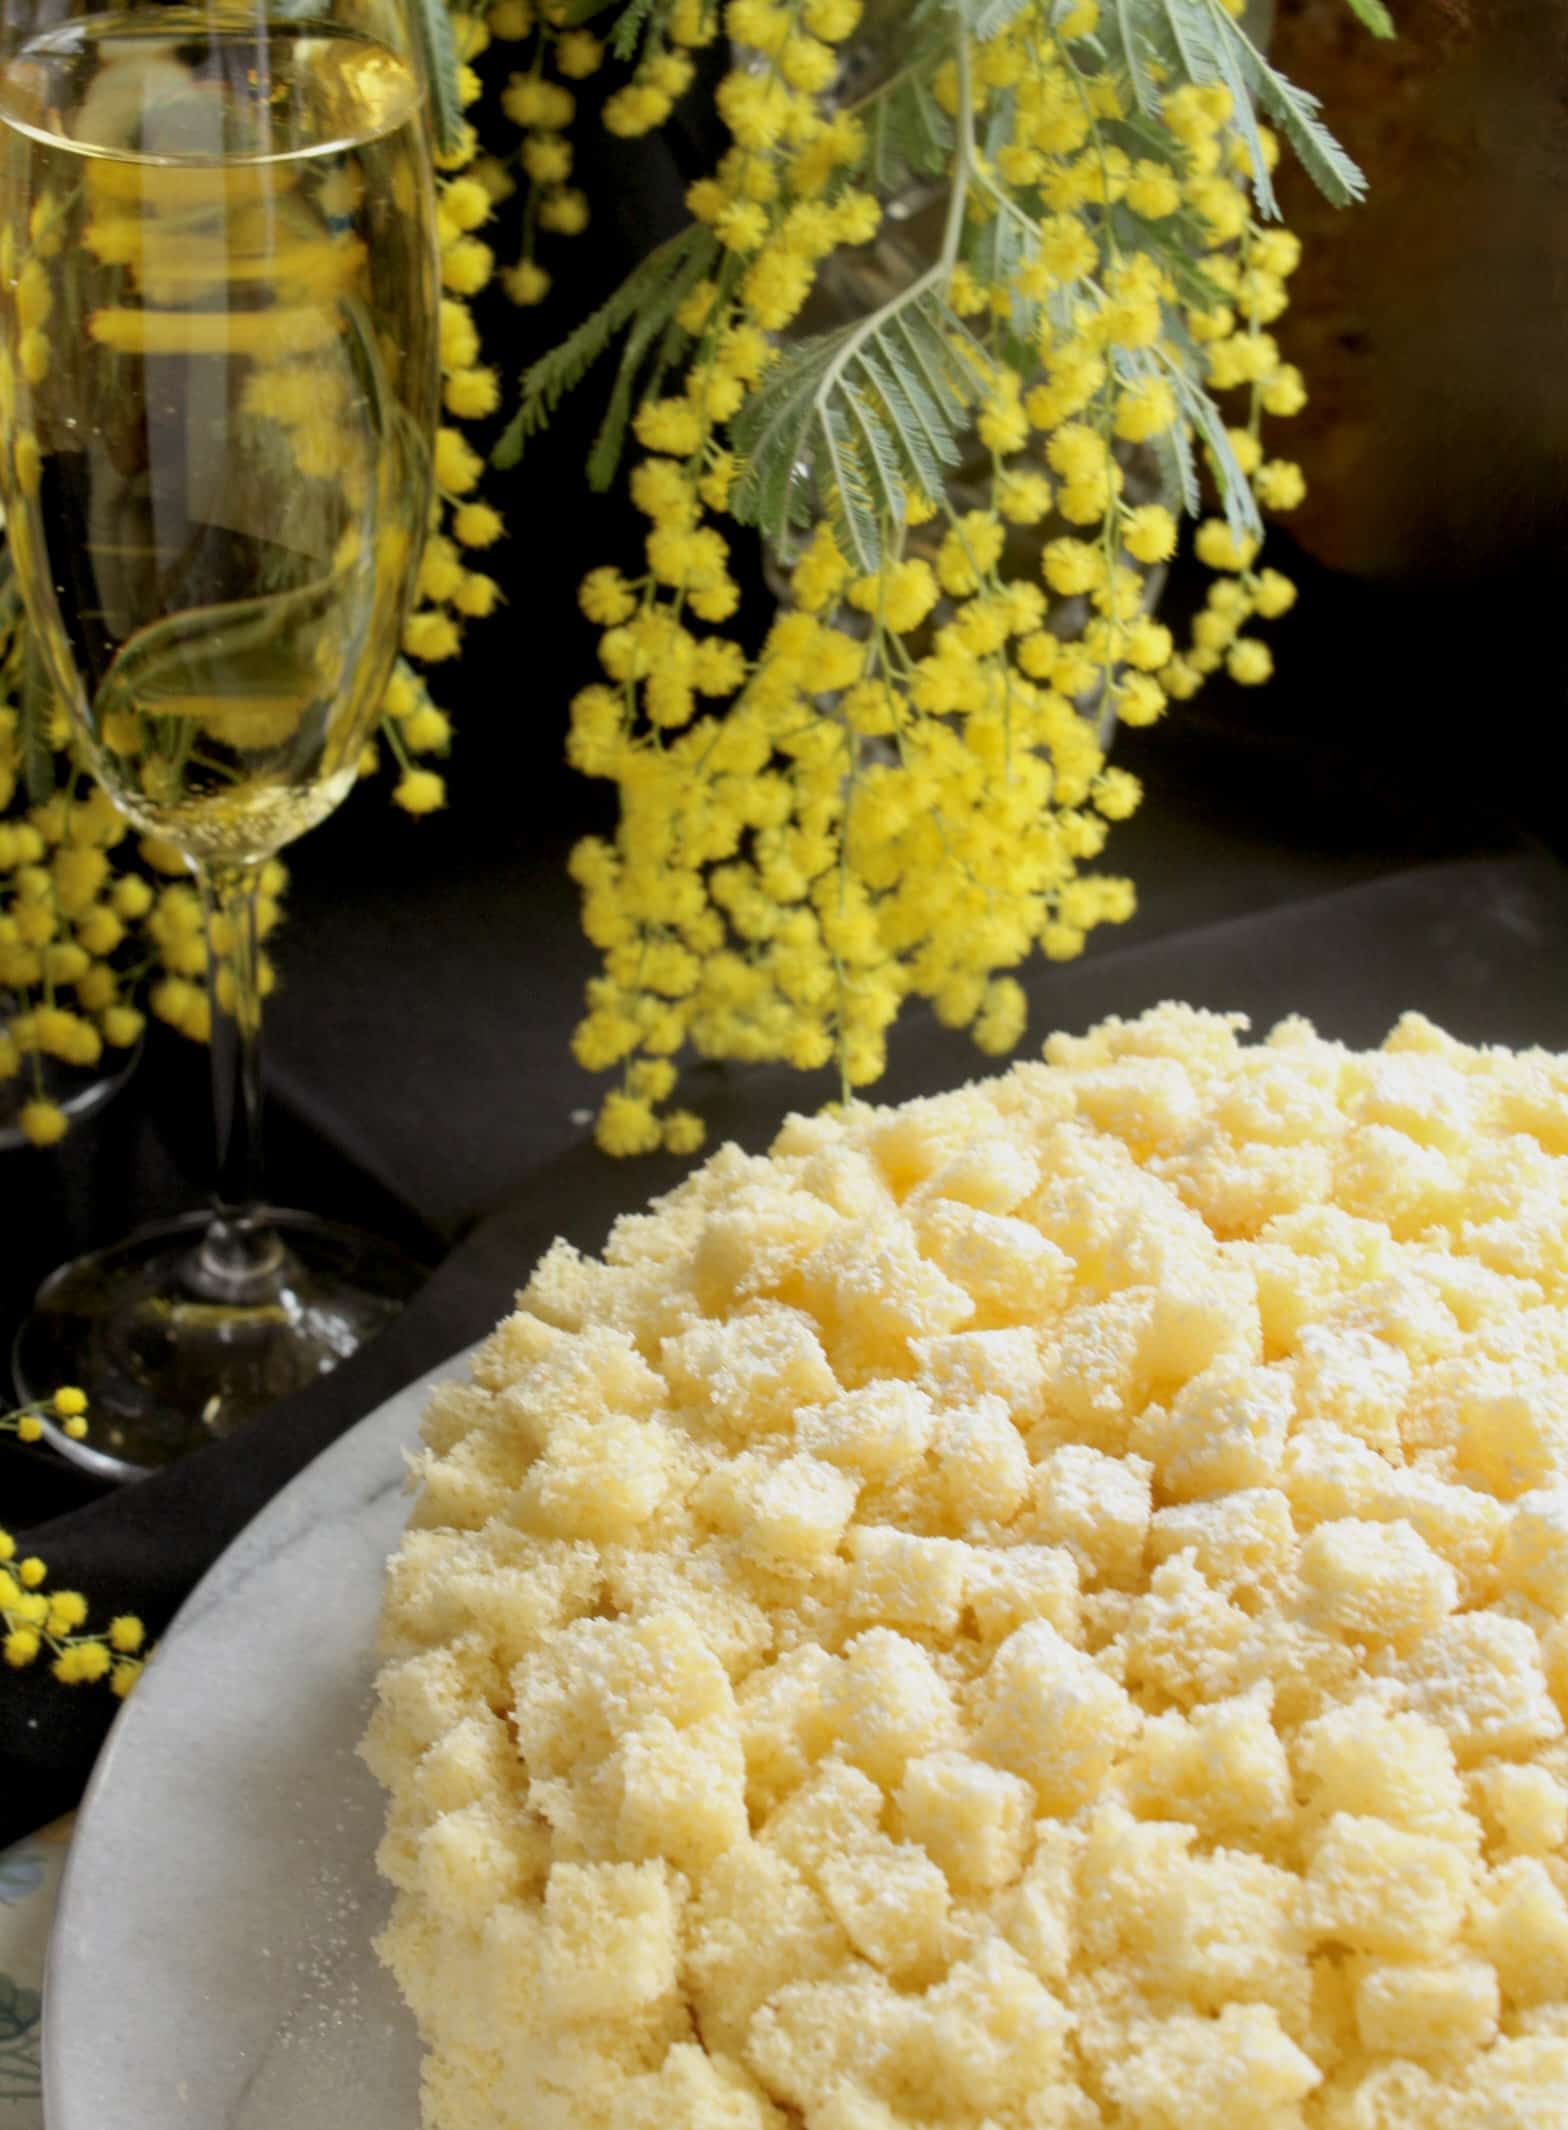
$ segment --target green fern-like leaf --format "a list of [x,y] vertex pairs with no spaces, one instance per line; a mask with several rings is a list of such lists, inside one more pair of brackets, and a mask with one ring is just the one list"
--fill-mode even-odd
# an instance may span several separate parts
[[912,470],[921,493],[934,498],[943,490],[947,471],[957,464],[960,454],[954,439],[954,422],[944,403],[934,396],[918,364],[904,370],[885,363],[873,372],[876,391],[897,434],[899,446]]
[[732,509],[741,522],[757,524],[771,540],[779,538],[789,526],[809,520],[809,482],[813,470],[812,445],[813,400],[825,367],[844,335],[832,334],[805,339],[775,364],[733,425],[732,438],[746,464],[732,499]]
[[1352,11],[1373,36],[1382,39],[1392,39],[1396,34],[1396,26],[1388,8],[1382,4],[1382,0],[1346,0]]
[[656,0],[629,0],[616,22],[610,36],[611,49],[617,58],[626,61],[634,60]]
[[1182,0],[1161,0],[1165,28],[1169,34],[1178,71],[1190,82],[1205,84],[1214,78],[1201,11]]
[[635,268],[614,294],[556,347],[529,368],[522,380],[520,406],[492,453],[495,465],[515,466],[528,438],[546,424],[562,398],[575,388],[633,319],[651,319],[653,332],[659,331],[715,260],[718,240],[701,224],[692,224],[655,250]]
[[890,331],[908,358],[908,368],[900,373],[910,386],[928,395],[936,431],[947,439],[949,449],[957,454],[955,435],[973,399],[973,386],[967,370],[959,363],[940,324],[936,328],[909,313],[900,311],[890,322]]
[[1036,233],[1032,218],[1026,216],[1005,193],[995,203],[997,211],[971,231],[965,250],[966,255],[981,280],[993,288],[1011,291],[1014,329],[1021,335],[1029,331],[1029,312],[1037,313],[1038,305],[1026,305],[1016,292],[1017,275],[1036,248]]
[[1366,177],[1320,119],[1318,100],[1271,68],[1260,64],[1257,95],[1265,110],[1277,121],[1310,177],[1330,201],[1341,206],[1354,204],[1366,196]]
[[1158,97],[1149,69],[1146,48],[1146,27],[1140,16],[1135,0],[1116,0],[1115,20],[1121,49],[1138,109],[1147,116],[1154,116],[1158,110]]
[[947,469],[959,459],[958,431],[974,396],[972,381],[953,351],[950,334],[957,327],[939,296],[929,289],[894,304],[884,314],[799,344],[779,362],[734,425],[733,440],[744,466],[732,504],[736,516],[775,540],[809,519],[813,503],[828,511],[848,557],[863,571],[875,570],[882,555],[884,526],[901,520],[909,486],[936,500]]
[[1216,0],[1162,0],[1163,16],[1181,67],[1189,79],[1204,85],[1217,83],[1228,89],[1247,149],[1259,208],[1264,214],[1275,215],[1278,211],[1254,111],[1255,54],[1246,40],[1232,35],[1234,24]]
[[873,188],[887,196],[896,193],[908,178],[934,177],[947,170],[954,143],[952,123],[934,100],[919,64],[912,62],[871,95],[860,113],[868,133],[867,178]]
[[1201,509],[1201,493],[1190,433],[1184,426],[1176,425],[1156,436],[1152,442],[1159,468],[1162,494],[1167,507],[1176,515],[1197,518]]
[[847,381],[840,389],[829,424],[834,434],[847,439],[856,477],[852,483],[852,496],[843,499],[857,514],[845,552],[860,557],[871,555],[880,561],[883,525],[889,515],[888,499],[901,499],[905,464],[882,412],[862,386]]
[[[1206,38],[1210,65],[1218,70],[1209,77],[1223,80],[1237,102],[1238,116],[1247,128],[1256,171],[1263,168],[1251,111],[1253,99],[1277,122],[1311,178],[1334,205],[1350,205],[1365,197],[1365,176],[1321,120],[1318,100],[1274,69],[1218,0],[1163,0],[1168,19],[1188,18],[1189,25],[1203,18],[1196,40],[1201,47]],[[1258,191],[1259,203],[1275,211],[1265,173]]]
[[[589,486],[600,493],[609,488],[620,463],[640,375],[654,341],[670,331],[674,323],[667,310],[662,306],[641,311],[628,335],[607,410],[586,464]],[[677,306],[700,273],[693,274],[689,265],[685,274],[671,287],[671,309]]]
[[1208,447],[1228,526],[1236,540],[1260,540],[1263,528],[1253,492],[1237,461],[1222,415],[1206,391],[1176,362],[1166,366],[1182,409],[1192,427]]

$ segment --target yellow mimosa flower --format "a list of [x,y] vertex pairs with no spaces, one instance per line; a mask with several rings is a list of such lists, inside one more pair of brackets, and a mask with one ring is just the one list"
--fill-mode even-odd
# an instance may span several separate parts
[[37,436],[32,429],[23,429],[15,438],[13,453],[16,480],[21,493],[30,500],[35,499],[39,492],[41,473],[41,454]]
[[179,711],[195,720],[208,735],[240,751],[261,751],[283,745],[297,729],[305,704],[299,696],[258,694],[179,698]]
[[320,305],[265,308],[247,312],[138,309],[111,306],[92,312],[87,323],[91,338],[117,351],[135,355],[281,355],[306,352],[328,345],[343,329],[337,313]]
[[45,270],[36,258],[30,258],[22,267],[16,286],[16,303],[18,320],[23,330],[43,325],[53,308],[53,296]]
[[23,375],[30,384],[39,384],[48,375],[52,358],[51,343],[48,335],[41,329],[36,328],[23,333],[18,348],[19,361]]
[[86,166],[88,194],[99,200],[125,203],[151,211],[175,211],[194,208],[232,208],[259,201],[270,201],[298,186],[302,172],[289,164],[164,164],[93,159]]

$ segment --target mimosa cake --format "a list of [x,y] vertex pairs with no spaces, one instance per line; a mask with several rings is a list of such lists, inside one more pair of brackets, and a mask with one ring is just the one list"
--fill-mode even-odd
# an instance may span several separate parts
[[1411,1014],[1376,1052],[1356,1053],[1291,1020],[1254,1045],[1237,1018],[1172,1005],[1048,1045],[1045,1059],[935,1099],[788,1120],[765,1158],[724,1147],[667,1198],[618,1223],[600,1260],[557,1244],[468,1370],[431,1400],[408,1532],[389,1570],[377,1710],[363,1751],[391,1795],[381,1866],[397,1891],[381,1947],[421,2026],[428,2130],[1565,2130],[1568,2089],[1568,1058],[1465,1047]]

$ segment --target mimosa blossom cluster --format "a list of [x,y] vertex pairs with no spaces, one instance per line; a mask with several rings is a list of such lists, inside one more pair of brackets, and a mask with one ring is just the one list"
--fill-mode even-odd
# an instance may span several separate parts
[[[103,1630],[88,1629],[89,1606],[80,1592],[49,1589],[47,1565],[37,1555],[21,1554],[11,1533],[0,1527],[0,1657],[10,1669],[26,1669],[44,1658],[61,1684],[80,1684],[107,1680],[116,1696],[128,1694],[143,1669],[145,1633],[141,1621],[131,1614],[115,1616]],[[0,1432],[11,1432],[26,1444],[42,1439],[46,1421],[75,1441],[88,1435],[86,1397],[76,1386],[61,1386],[46,1403],[28,1405],[0,1415]]]
[[[440,177],[437,225],[441,280],[439,331],[443,419],[437,432],[433,467],[436,495],[416,587],[417,602],[404,627],[403,652],[386,696],[380,734],[399,771],[393,793],[396,803],[414,816],[433,812],[445,803],[445,782],[428,760],[446,755],[451,739],[450,719],[431,699],[422,670],[458,656],[468,622],[490,616],[502,597],[495,579],[472,565],[476,553],[493,547],[505,532],[500,514],[478,494],[484,460],[464,434],[463,424],[483,423],[500,404],[497,372],[485,363],[470,304],[495,274],[495,253],[479,232],[513,185],[504,167],[496,158],[481,156],[477,130],[466,120],[457,143],[436,159]],[[491,45],[492,29],[482,15],[458,12],[452,15],[460,102],[469,107],[478,100],[484,84],[474,64]],[[379,752],[369,748],[362,767],[368,776],[379,768]]]
[[[1222,86],[1170,86],[1154,126],[1139,117],[1126,67],[1109,55],[1093,0],[1062,11],[1025,5],[997,36],[961,32],[930,78],[948,133],[949,239],[922,283],[849,336],[823,390],[837,388],[889,315],[889,339],[925,295],[941,305],[940,348],[984,460],[979,498],[908,469],[867,558],[841,520],[834,495],[787,544],[789,599],[754,650],[730,631],[740,605],[734,514],[768,439],[746,424],[792,350],[825,269],[879,238],[885,206],[878,137],[889,90],[846,108],[834,92],[859,0],[731,0],[721,23],[739,54],[717,97],[733,144],[687,205],[712,238],[711,264],[673,313],[683,355],[635,411],[630,494],[648,526],[638,565],[596,567],[581,588],[582,610],[600,629],[601,677],[572,703],[569,759],[618,788],[620,827],[574,853],[588,935],[604,958],[574,1045],[583,1065],[621,1071],[597,1121],[606,1151],[692,1150],[702,1127],[688,1111],[661,1114],[681,1052],[837,1069],[846,1090],[877,1080],[900,1007],[918,997],[992,1054],[1010,1050],[1026,1023],[1018,968],[1036,951],[1064,960],[1135,908],[1131,882],[1085,870],[1140,799],[1137,780],[1104,758],[1109,721],[1147,726],[1221,668],[1250,686],[1273,670],[1259,624],[1287,611],[1294,587],[1260,561],[1250,502],[1285,511],[1305,493],[1300,469],[1264,443],[1264,418],[1297,412],[1305,387],[1272,335],[1300,247],[1259,217],[1254,157],[1271,166],[1278,147]],[[1196,552],[1217,577],[1185,643],[1154,615],[1160,573],[1178,548],[1176,510],[1129,494],[1137,460],[1175,469],[1193,458],[1195,386],[1225,400],[1204,452],[1215,505],[1196,530]],[[655,8],[660,33],[635,80],[655,125],[665,70],[721,29],[715,10]],[[640,124],[620,101],[616,130]]]

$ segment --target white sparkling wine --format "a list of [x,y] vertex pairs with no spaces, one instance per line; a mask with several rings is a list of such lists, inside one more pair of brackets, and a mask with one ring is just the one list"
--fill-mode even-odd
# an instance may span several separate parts
[[93,768],[130,817],[198,858],[262,856],[321,820],[346,793],[390,672],[427,518],[438,304],[430,188],[417,78],[403,58],[354,31],[224,19],[178,7],[69,22],[32,39],[0,69],[0,431],[10,547],[51,684],[79,725]]

